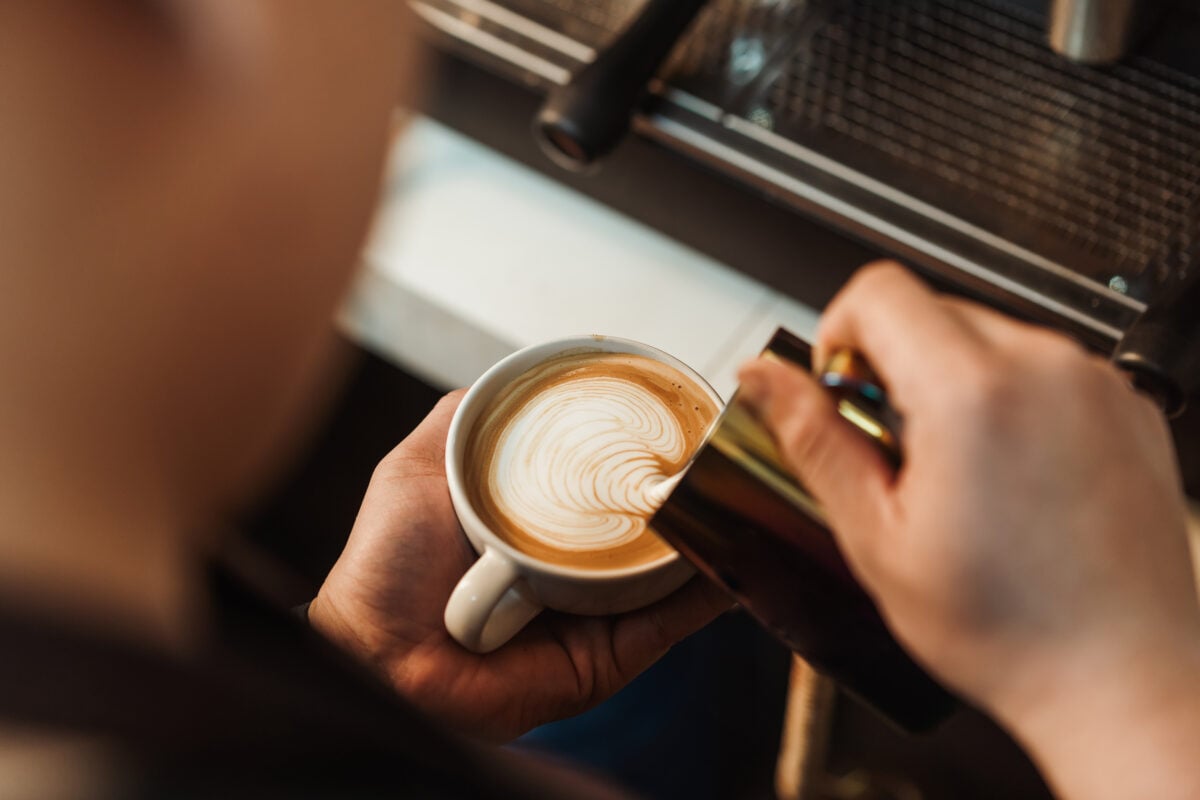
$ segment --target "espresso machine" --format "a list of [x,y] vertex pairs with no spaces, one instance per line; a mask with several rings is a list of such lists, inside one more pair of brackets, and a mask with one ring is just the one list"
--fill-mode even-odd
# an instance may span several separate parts
[[[476,116],[511,117],[499,148],[600,199],[628,206],[620,194],[646,197],[642,207],[620,209],[800,299],[819,306],[846,278],[788,247],[803,238],[794,232],[815,222],[862,249],[863,258],[884,254],[900,258],[941,285],[1066,332],[1128,367],[1175,415],[1200,383],[1197,245],[1200,209],[1200,6],[1183,0],[474,0],[413,0],[438,44],[533,97],[527,104],[470,96]],[[1200,497],[1200,448],[1188,443],[1200,429],[1195,412],[1176,425],[1190,493]],[[634,192],[606,191],[607,172],[640,158],[629,174],[653,176]],[[712,208],[722,205],[765,205],[761,215]],[[688,188],[666,198],[653,196],[665,182]]]
[[[1170,414],[1189,495],[1200,497],[1200,99],[1200,6],[1187,0],[411,0],[429,38],[455,61],[427,100],[427,111],[505,153],[807,303],[821,306],[860,262],[883,255],[901,259],[937,285],[1066,333],[1122,365]],[[923,738],[902,736],[848,700],[829,712],[828,688],[812,683],[799,729],[812,740],[793,770],[807,777],[793,796],[810,796],[822,773],[844,777],[858,769],[883,778],[850,797],[1048,797],[1016,746],[969,711]]]

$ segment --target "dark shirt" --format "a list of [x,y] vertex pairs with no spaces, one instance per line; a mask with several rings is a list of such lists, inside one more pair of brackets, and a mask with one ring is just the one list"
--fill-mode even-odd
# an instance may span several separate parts
[[608,790],[503,751],[469,743],[439,728],[403,701],[366,670],[281,609],[275,608],[224,570],[212,575],[213,635],[201,654],[176,658],[151,648],[17,612],[11,603],[0,609],[0,727],[31,728],[97,740],[119,757],[123,777],[117,795],[131,798],[408,797],[466,798],[611,796]]

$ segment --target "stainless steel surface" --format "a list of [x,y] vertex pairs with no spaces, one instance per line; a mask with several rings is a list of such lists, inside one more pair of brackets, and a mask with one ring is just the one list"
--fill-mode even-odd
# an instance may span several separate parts
[[1137,12],[1152,3],[1147,0],[1052,0],[1047,34],[1050,45],[1057,52],[1074,60],[1089,63],[1107,63],[1116,61],[1125,55],[1137,31]]
[[[815,217],[975,291],[1063,324],[1101,348],[1114,344],[1144,307],[1194,270],[1200,219],[1200,80],[1147,57],[1136,57],[1102,71],[1065,60],[1046,47],[1045,17],[1002,0],[713,0],[660,75],[656,96],[633,125],[640,132]],[[620,28],[636,5],[628,0],[415,0],[416,7],[457,51],[522,83],[545,87],[563,82]]]

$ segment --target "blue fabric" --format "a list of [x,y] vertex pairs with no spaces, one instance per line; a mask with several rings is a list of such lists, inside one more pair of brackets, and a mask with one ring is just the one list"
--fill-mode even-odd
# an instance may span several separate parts
[[722,642],[722,627],[718,622],[675,646],[667,655],[606,702],[578,716],[537,728],[518,740],[516,746],[546,752],[583,764],[642,796],[667,800],[684,797],[705,800],[718,798],[719,774],[717,705],[712,701],[719,691],[718,658]]

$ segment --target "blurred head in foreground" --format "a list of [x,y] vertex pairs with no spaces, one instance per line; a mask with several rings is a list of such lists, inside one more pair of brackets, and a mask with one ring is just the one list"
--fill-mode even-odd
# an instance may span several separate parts
[[[205,529],[260,485],[320,395],[332,313],[352,273],[374,202],[392,112],[406,77],[403,5],[395,0],[107,0],[44,0],[0,5],[0,428],[0,596],[46,596],[81,610],[170,609],[187,605],[170,574],[196,545],[185,536]],[[125,583],[141,602],[121,597]],[[68,600],[54,587],[72,586]]]

